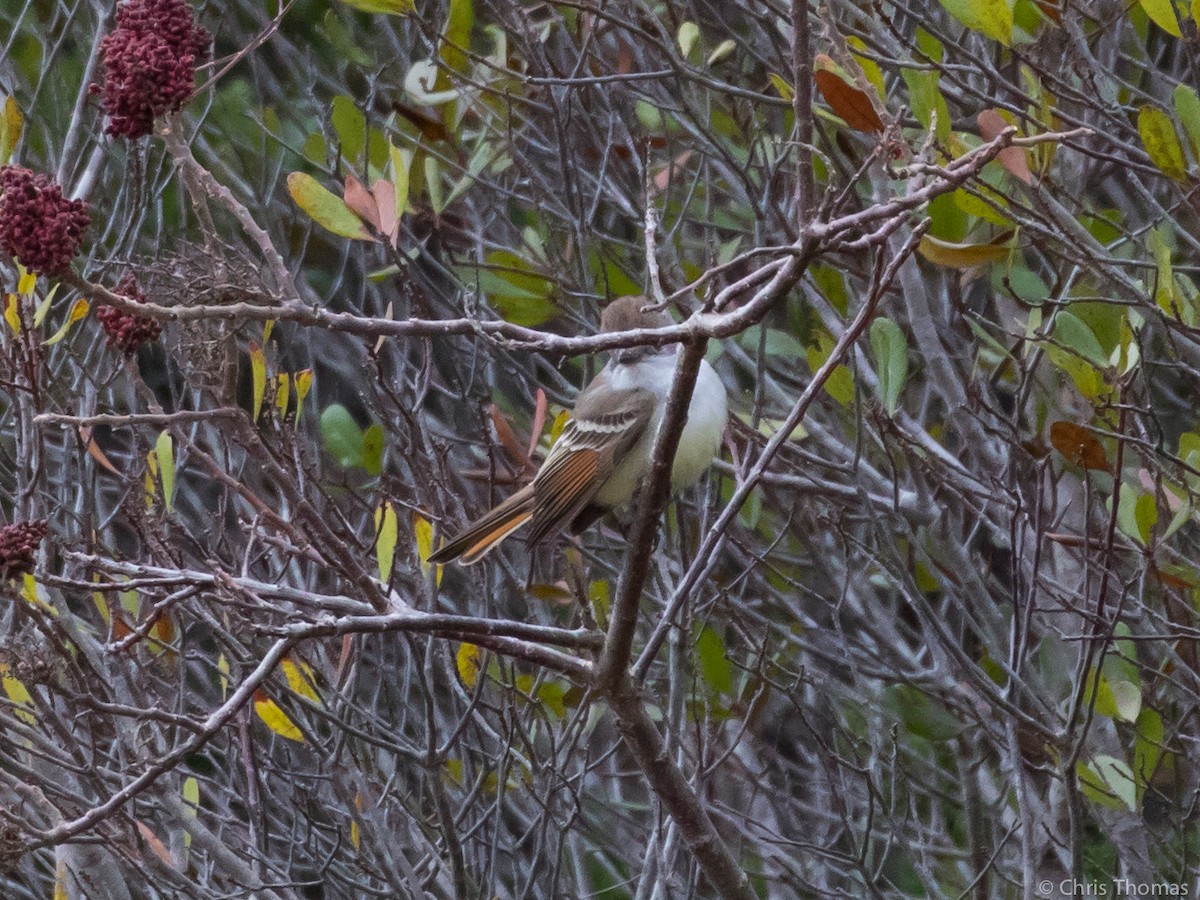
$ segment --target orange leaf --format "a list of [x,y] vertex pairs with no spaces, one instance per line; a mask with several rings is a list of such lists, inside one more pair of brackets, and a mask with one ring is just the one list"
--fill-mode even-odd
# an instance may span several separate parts
[[814,72],[815,82],[820,92],[835,114],[841,117],[851,129],[877,134],[884,132],[884,125],[869,96],[863,91],[851,84],[833,70],[833,60],[824,54],[817,56]]
[[122,473],[112,464],[91,436],[91,428],[87,426],[81,426],[80,431],[80,436],[86,443],[86,449],[88,454],[100,465],[114,475],[121,476]]
[[[1028,157],[1026,148],[1011,146],[1001,151],[996,157],[998,162],[1012,175],[1027,184],[1031,184],[1033,179],[1028,164]],[[995,109],[987,109],[978,114],[977,119],[981,135],[985,141],[992,141],[1011,125]]]
[[175,867],[175,861],[163,841],[154,834],[149,827],[139,820],[136,824],[139,832],[149,848],[156,857],[168,866]]
[[1086,469],[1108,470],[1108,461],[1104,447],[1096,437],[1086,428],[1077,424],[1065,421],[1056,421],[1051,424],[1050,433],[1051,444],[1069,461]]
[[164,644],[170,644],[175,640],[176,632],[173,622],[169,616],[164,613],[157,617],[153,626],[152,631],[156,638]]

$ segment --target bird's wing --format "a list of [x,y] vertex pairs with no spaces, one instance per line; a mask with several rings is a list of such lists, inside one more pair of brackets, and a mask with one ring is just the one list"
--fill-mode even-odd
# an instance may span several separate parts
[[535,500],[528,543],[533,544],[568,524],[588,503],[610,475],[618,462],[643,435],[656,407],[657,399],[651,392],[641,389],[613,392],[606,386],[602,373],[579,397],[574,413],[532,483]]

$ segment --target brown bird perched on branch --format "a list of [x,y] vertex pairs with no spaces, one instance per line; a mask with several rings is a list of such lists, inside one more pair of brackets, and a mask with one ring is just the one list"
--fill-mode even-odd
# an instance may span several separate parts
[[[566,528],[577,534],[611,509],[624,506],[633,499],[652,462],[652,452],[673,381],[679,346],[640,346],[614,351],[607,364],[579,395],[571,419],[531,482],[495,507],[429,557],[432,563],[473,564],[525,523],[532,522],[526,541],[530,546]],[[725,387],[708,361],[702,361],[672,468],[671,485],[676,491],[695,483],[709,467],[720,445],[727,421],[727,401]],[[614,300],[601,314],[601,331],[620,332],[670,326],[671,319],[662,311],[643,311],[647,299],[635,295]]]

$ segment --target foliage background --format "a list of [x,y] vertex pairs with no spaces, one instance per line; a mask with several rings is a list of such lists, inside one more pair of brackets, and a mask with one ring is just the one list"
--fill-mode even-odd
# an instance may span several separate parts
[[[91,83],[111,3],[0,3],[0,83],[24,118],[13,161],[53,174],[94,212],[84,256],[34,324],[50,281],[22,295],[11,259],[1,268],[20,326],[0,325],[0,506],[5,522],[50,519],[34,576],[6,584],[0,614],[0,892],[6,897],[311,897],[1054,896],[1121,879],[1197,892],[1197,717],[1198,258],[1197,8],[1176,1],[832,3],[438,0],[397,16],[319,0],[209,2],[196,10],[216,46],[185,112],[136,145],[107,139]],[[529,438],[544,449],[598,358],[588,340],[607,297],[660,290],[680,301],[678,338],[718,366],[737,416],[708,485],[677,501],[656,544],[610,521],[568,553],[511,543],[475,569],[434,572],[420,562],[434,540],[527,478]],[[94,313],[70,322],[79,295],[94,302],[127,271],[136,272],[166,332],[130,361],[107,347]],[[339,194],[350,172],[401,209],[395,245],[328,232],[347,210],[288,186],[297,171]],[[632,658],[601,642],[621,610],[631,611]],[[631,678],[598,679],[594,659],[612,661]],[[1002,124],[1045,139],[1011,148]]]

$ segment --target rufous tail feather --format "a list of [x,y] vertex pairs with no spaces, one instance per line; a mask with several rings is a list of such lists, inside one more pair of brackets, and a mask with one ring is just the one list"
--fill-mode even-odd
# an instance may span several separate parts
[[429,563],[444,564],[457,560],[461,565],[471,565],[478,561],[488,552],[526,522],[532,516],[534,505],[533,489],[530,484],[502,502],[444,545],[429,557]]

